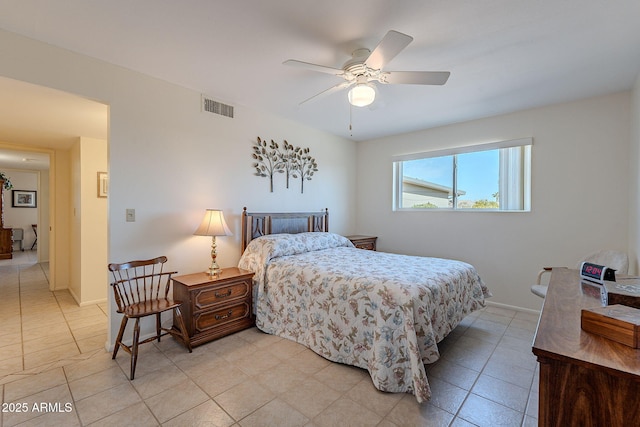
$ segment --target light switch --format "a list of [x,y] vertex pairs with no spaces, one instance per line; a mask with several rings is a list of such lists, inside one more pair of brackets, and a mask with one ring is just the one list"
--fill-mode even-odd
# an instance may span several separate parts
[[135,209],[126,209],[126,222],[135,222]]

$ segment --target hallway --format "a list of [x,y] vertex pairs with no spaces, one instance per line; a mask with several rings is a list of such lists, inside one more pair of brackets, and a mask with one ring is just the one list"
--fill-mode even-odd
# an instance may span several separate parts
[[0,331],[0,384],[4,384],[15,380],[20,377],[31,375],[59,366],[81,360],[99,351],[104,351],[107,329],[107,310],[106,303],[80,307],[67,290],[49,292],[48,263],[38,264],[36,251],[25,250],[24,252],[14,252],[14,259],[0,261],[0,293],[2,300],[0,311],[0,321],[3,327]]

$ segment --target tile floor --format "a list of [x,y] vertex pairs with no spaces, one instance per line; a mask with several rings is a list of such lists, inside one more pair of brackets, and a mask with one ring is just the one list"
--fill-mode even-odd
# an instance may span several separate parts
[[537,426],[538,368],[530,346],[538,317],[528,313],[489,307],[466,318],[441,344],[441,360],[427,368],[433,395],[430,402],[419,405],[412,395],[383,393],[374,388],[366,371],[329,362],[296,343],[249,329],[196,348],[191,355],[172,339],[141,346],[135,381],[128,381],[129,356],[121,350],[115,362],[104,350],[106,315],[103,306],[78,307],[67,291],[49,293],[46,278],[47,268],[38,264],[0,261],[0,290],[2,297],[0,343],[0,383],[2,398],[1,426],[196,426],[381,426]]

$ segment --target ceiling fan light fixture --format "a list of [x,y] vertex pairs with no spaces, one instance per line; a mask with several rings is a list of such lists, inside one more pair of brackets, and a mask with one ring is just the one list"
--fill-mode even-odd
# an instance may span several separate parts
[[376,94],[374,88],[368,84],[364,83],[359,83],[349,90],[348,95],[348,99],[350,104],[357,107],[362,107],[370,105],[375,99]]

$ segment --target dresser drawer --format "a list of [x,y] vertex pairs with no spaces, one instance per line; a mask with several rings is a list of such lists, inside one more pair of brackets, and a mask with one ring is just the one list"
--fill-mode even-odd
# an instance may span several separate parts
[[247,320],[251,321],[251,312],[250,305],[243,301],[234,305],[230,305],[214,310],[198,313],[193,316],[193,325],[195,334],[206,332],[221,327],[226,324],[238,323],[239,322],[243,323]]
[[250,291],[251,281],[246,281],[230,284],[228,286],[218,287],[211,289],[203,289],[194,292],[193,299],[193,308],[194,312],[208,309],[217,305],[224,304],[239,298],[246,298]]

